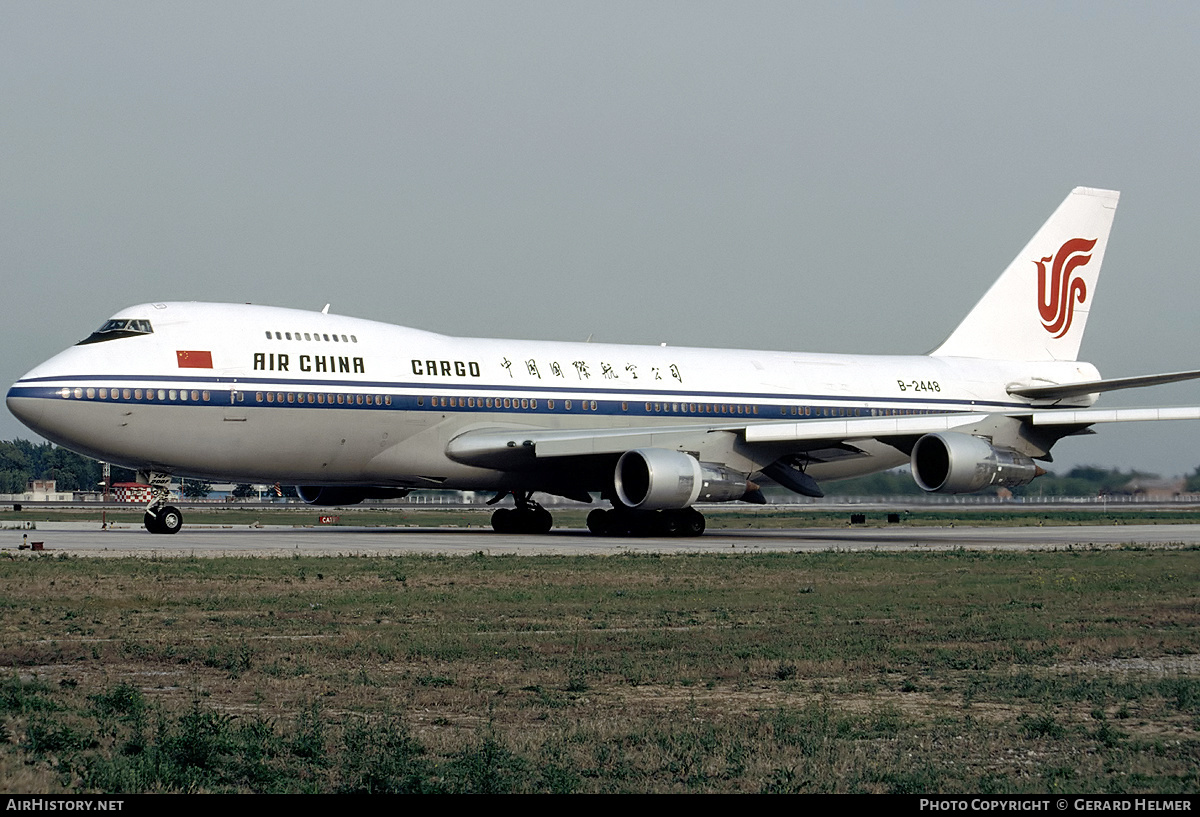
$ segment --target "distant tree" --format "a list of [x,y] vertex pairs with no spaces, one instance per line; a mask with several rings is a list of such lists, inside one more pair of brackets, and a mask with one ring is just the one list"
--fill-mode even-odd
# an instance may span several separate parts
[[0,493],[21,493],[25,491],[32,474],[32,470],[27,452],[18,444],[24,441],[15,440],[11,441],[0,441]]
[[1186,484],[1186,490],[1189,492],[1200,492],[1200,466],[1198,466],[1187,479]]
[[910,469],[906,466],[900,468],[860,477],[821,483],[821,488],[827,496],[875,496],[914,495],[924,493],[912,477]]
[[185,497],[194,499],[205,498],[211,493],[212,489],[211,483],[198,480],[184,479],[181,485],[181,492]]
[[247,498],[256,496],[257,492],[252,484],[242,483],[235,486],[232,492],[232,496],[236,498]]
[[1014,494],[1022,496],[1083,496],[1087,497],[1120,492],[1134,479],[1153,480],[1159,479],[1159,475],[1133,470],[1124,473],[1119,469],[1104,469],[1094,466],[1078,466],[1069,470],[1065,476],[1049,473],[1036,479],[1032,483],[1013,490]]
[[30,480],[55,480],[58,489],[63,491],[86,490],[95,490],[100,479],[101,468],[99,463],[67,449],[55,446],[47,442],[36,444],[20,439],[0,443],[0,492],[17,493],[25,491]]
[[[1125,473],[1119,469],[1105,469],[1094,466],[1077,466],[1061,476],[1051,472],[1035,479],[1029,484],[1013,489],[1013,495],[1030,497],[1045,496],[1073,496],[1092,497],[1107,493],[1116,493],[1124,490],[1129,483],[1137,479],[1158,479],[1158,475],[1132,470]],[[923,494],[916,484],[907,466],[862,477],[820,483],[827,496],[898,496]],[[1188,480],[1189,490],[1200,491],[1200,466]],[[996,489],[990,489],[981,493],[994,493]]]

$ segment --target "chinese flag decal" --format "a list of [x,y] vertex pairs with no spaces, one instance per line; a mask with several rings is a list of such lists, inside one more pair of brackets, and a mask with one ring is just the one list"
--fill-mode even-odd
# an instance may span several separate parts
[[177,351],[177,360],[179,368],[191,368],[212,369],[213,365],[210,351]]

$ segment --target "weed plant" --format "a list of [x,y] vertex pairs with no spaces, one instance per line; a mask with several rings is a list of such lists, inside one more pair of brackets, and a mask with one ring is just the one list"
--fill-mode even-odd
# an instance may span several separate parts
[[0,788],[14,792],[1095,792],[1197,792],[1200,788],[1200,552],[1185,549],[1056,552],[841,553],[584,557],[85,559],[28,556],[0,561]]

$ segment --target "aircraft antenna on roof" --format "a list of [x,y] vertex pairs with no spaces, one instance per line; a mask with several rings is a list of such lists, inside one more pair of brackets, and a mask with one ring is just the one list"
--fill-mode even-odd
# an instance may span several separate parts
[[321,309],[321,314],[328,314],[328,311],[330,307],[330,303],[328,303]]

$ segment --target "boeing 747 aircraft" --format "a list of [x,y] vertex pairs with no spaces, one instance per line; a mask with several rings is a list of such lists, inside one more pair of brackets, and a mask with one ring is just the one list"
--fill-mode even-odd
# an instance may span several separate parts
[[1059,439],[1107,422],[1200,418],[1200,408],[1099,410],[1091,407],[1102,392],[1200,377],[1200,370],[1107,380],[1077,357],[1118,200],[1114,191],[1077,188],[1064,201],[947,340],[927,355],[873,356],[459,338],[333,314],[240,304],[151,302],[120,311],[88,337],[25,374],[7,393],[7,406],[23,423],[49,440],[89,456],[133,468],[155,492],[144,517],[151,533],[175,533],[183,518],[167,497],[173,475],[237,482],[296,483],[302,499],[317,505],[342,505],[432,488],[487,490],[516,502],[492,515],[497,532],[549,532],[552,516],[532,498],[538,492],[588,501],[595,492],[613,505],[590,513],[588,528],[602,535],[699,535],[706,524],[694,503],[764,500],[758,483],[768,479],[804,496],[821,496],[820,481],[872,473],[911,461],[913,477],[925,491],[966,492],[1031,482]]

